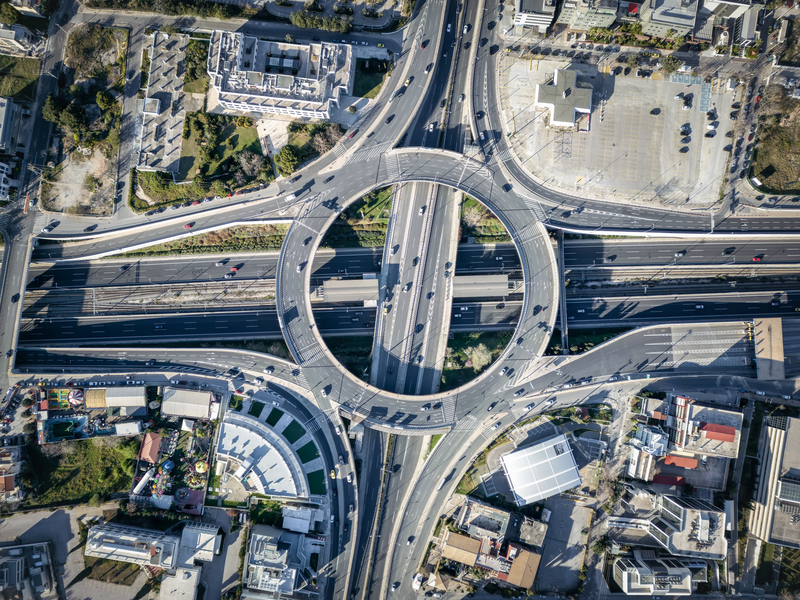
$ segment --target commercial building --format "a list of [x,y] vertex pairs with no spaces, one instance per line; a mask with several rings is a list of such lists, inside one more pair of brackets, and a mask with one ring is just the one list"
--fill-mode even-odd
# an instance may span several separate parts
[[495,542],[504,542],[506,532],[511,517],[510,513],[481,502],[466,495],[458,517],[457,528],[467,532],[471,537],[479,539],[487,538]]
[[159,600],[195,600],[198,592],[199,579],[202,571],[201,567],[186,567],[176,569],[175,575],[165,574],[162,580],[159,593]]
[[517,505],[523,506],[563,492],[581,484],[581,477],[569,443],[565,435],[560,434],[541,441],[535,444],[501,456],[502,466]]
[[304,554],[304,536],[294,533],[290,533],[274,527],[263,525],[256,525],[252,530],[244,569],[243,582],[245,587],[242,598],[267,598],[276,600],[289,595],[306,587],[307,583],[303,567],[307,560]]
[[515,8],[514,25],[518,27],[527,28],[536,28],[540,34],[546,34],[548,29],[552,23],[555,15],[556,5],[556,0],[515,0]]
[[770,416],[765,418],[760,445],[760,461],[758,469],[757,485],[751,504],[751,510],[749,518],[749,530],[752,535],[768,543],[794,548],[800,548],[800,452],[800,419]]
[[89,529],[84,555],[98,558],[138,564],[143,566],[147,565],[165,569],[172,569],[176,567],[180,542],[180,538],[162,532],[133,527],[105,523],[93,527]]
[[581,87],[577,85],[577,72],[561,69],[555,69],[554,77],[551,84],[537,84],[535,94],[535,105],[547,109],[550,113],[550,125],[554,127],[573,127],[576,122],[576,113],[590,114],[591,110],[593,91],[591,87]]
[[610,28],[616,19],[617,11],[617,0],[564,0],[558,19],[557,24],[566,25],[571,32],[588,32],[592,27],[605,28]]
[[652,550],[634,550],[634,557],[619,558],[614,562],[613,576],[616,583],[626,595],[665,595],[674,596],[691,595],[697,584],[708,580],[707,563],[703,561],[665,557],[658,557]]
[[191,390],[183,388],[165,387],[162,398],[162,412],[167,415],[204,419],[209,419],[209,409],[213,396],[212,392],[206,391]]
[[634,436],[630,442],[630,456],[628,464],[628,476],[646,481],[652,481],[655,471],[655,466],[658,459],[666,455],[668,447],[668,437],[660,427],[638,424]]
[[338,106],[340,94],[349,94],[354,70],[350,47],[345,44],[317,42],[306,45],[268,41],[236,32],[214,31],[211,38],[207,67],[213,93],[217,96],[220,106],[233,110],[269,114],[281,114],[298,117],[329,119],[331,107]]
[[655,497],[655,511],[648,519],[648,533],[673,556],[686,556],[711,560],[723,560],[726,554],[727,542],[724,537],[726,517],[724,512],[707,502],[699,499],[664,495],[660,495]]
[[7,154],[13,154],[15,150],[15,145],[13,145],[14,130],[16,121],[17,108],[12,99],[3,97],[0,100],[0,153]]
[[643,34],[660,38],[672,38],[678,36],[687,36],[694,30],[699,4],[699,0],[645,0],[639,9]]
[[323,511],[317,508],[301,507],[286,505],[281,506],[282,519],[282,528],[291,532],[306,534],[313,530],[316,522],[321,522],[324,518]]
[[109,408],[119,409],[119,415],[124,416],[144,415],[146,408],[146,386],[121,386],[120,387],[98,388],[89,388],[85,390],[85,400],[87,409],[101,410]]
[[0,24],[0,54],[20,56],[24,56],[35,47],[38,41],[37,37],[25,27],[17,24],[11,26]]

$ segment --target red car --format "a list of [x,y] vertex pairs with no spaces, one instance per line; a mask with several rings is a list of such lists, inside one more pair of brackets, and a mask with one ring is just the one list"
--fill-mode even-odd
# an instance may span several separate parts
[[187,229],[188,229],[192,228],[192,224],[187,224],[182,228]]
[[236,267],[231,267],[230,270],[232,272],[238,272],[238,268]]
[[197,201],[197,200],[191,203],[194,205],[199,205],[200,203],[200,201]]
[[750,133],[748,137],[748,141],[751,141],[753,139],[754,135],[753,133]]
[[761,96],[759,95],[757,95],[755,99],[755,103],[759,103],[761,99]]
[[354,138],[357,133],[358,133],[358,129],[356,129],[348,136],[350,140],[351,139]]
[[760,262],[762,261],[762,257],[760,256],[756,256],[751,260],[754,262]]

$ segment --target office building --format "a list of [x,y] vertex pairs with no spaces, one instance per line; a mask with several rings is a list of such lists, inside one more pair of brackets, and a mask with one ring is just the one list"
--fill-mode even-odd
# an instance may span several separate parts
[[303,536],[266,525],[257,525],[252,529],[243,577],[244,591],[242,596],[246,598],[267,598],[277,600],[305,587],[306,581],[302,571],[306,559],[303,553]]
[[693,32],[699,4],[699,0],[645,0],[640,9],[640,16],[643,34],[659,38],[673,38],[677,36],[687,36]]
[[15,145],[13,145],[14,130],[16,121],[17,108],[12,99],[3,97],[0,100],[0,153],[5,154],[13,154],[15,150]]
[[655,498],[655,511],[648,519],[648,533],[665,549],[673,556],[686,556],[711,560],[723,560],[726,554],[727,544],[724,535],[726,518],[725,513],[706,501],[693,498],[660,495]]
[[555,16],[556,4],[556,0],[515,0],[515,6],[514,25],[518,27],[536,29],[540,34],[545,35]]
[[566,25],[571,32],[588,32],[592,27],[605,28],[611,28],[617,16],[617,0],[564,0],[559,16],[556,22],[561,25]]
[[613,572],[614,581],[626,595],[638,595],[659,596],[663,595],[676,596],[691,595],[697,584],[708,580],[707,565],[704,561],[684,559],[673,557],[657,557],[652,550],[635,550],[633,557],[620,558],[615,561]]
[[550,114],[550,127],[565,127],[570,128],[575,126],[577,113],[589,114],[591,111],[593,91],[591,87],[582,87],[577,84],[577,72],[563,69],[555,69],[552,83],[546,84],[537,84],[535,92],[535,105],[547,109]]

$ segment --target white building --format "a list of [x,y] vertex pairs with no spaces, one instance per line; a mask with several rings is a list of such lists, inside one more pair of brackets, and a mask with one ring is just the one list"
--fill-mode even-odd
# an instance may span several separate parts
[[0,201],[6,201],[9,199],[10,187],[18,185],[18,181],[10,178],[12,171],[12,167],[5,163],[0,163]]
[[165,569],[174,569],[177,565],[177,561],[180,538],[157,531],[107,523],[94,526],[89,529],[85,552],[86,556],[131,563],[142,565],[149,565]]
[[11,26],[0,24],[0,54],[23,56],[33,49],[38,41],[37,37],[25,27],[17,24]]
[[634,558],[619,558],[614,564],[613,576],[615,581],[626,595],[659,595],[680,596],[692,594],[694,584],[701,581],[707,581],[707,564],[703,561],[698,561],[668,557],[656,557],[652,551],[634,551]]
[[662,38],[688,35],[694,30],[699,4],[698,0],[645,0],[640,9],[640,15],[642,26],[642,34]]
[[535,105],[547,109],[550,113],[550,125],[554,127],[574,127],[576,122],[576,113],[590,114],[591,110],[593,91],[591,87],[581,87],[577,86],[576,72],[557,68],[554,72],[554,78],[552,84],[547,85],[537,84],[535,94]]
[[16,150],[12,145],[12,141],[14,125],[16,121],[16,115],[17,111],[14,102],[9,98],[2,97],[0,100],[0,153],[11,154]]
[[635,436],[630,443],[631,448],[628,466],[628,476],[646,481],[652,481],[655,465],[659,457],[666,456],[669,442],[665,432],[658,427],[639,424]]
[[[291,533],[270,526],[256,525],[252,530],[243,579],[245,590],[242,597],[268,598],[277,600],[305,586],[301,570],[306,561],[303,555],[303,535]],[[251,595],[250,590],[258,592],[266,592],[270,595]]]
[[168,387],[164,389],[162,400],[162,412],[167,415],[176,416],[187,417],[199,419],[208,419],[209,415],[209,408],[212,397],[212,393],[208,391],[202,391],[179,388]]
[[323,119],[330,118],[330,106],[338,106],[339,94],[347,94],[351,86],[351,74],[353,67],[350,46],[343,44],[320,42],[304,45],[268,41],[236,32],[214,31],[211,38],[207,69],[214,93],[223,107],[239,111]]
[[559,434],[535,444],[501,456],[502,466],[517,505],[522,506],[544,499],[580,485],[582,482],[571,447],[565,435]]
[[724,536],[726,519],[725,513],[708,502],[694,498],[660,495],[655,498],[656,512],[649,518],[648,531],[653,538],[673,556],[687,556],[712,560],[723,560],[727,550],[727,542]]
[[549,27],[552,23],[555,15],[556,4],[556,0],[515,0],[515,8],[514,25],[519,27],[536,28],[540,34],[546,34]]

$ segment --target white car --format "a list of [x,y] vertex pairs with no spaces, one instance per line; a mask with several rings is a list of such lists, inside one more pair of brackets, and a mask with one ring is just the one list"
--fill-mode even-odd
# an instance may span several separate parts
[[[551,400],[546,401],[545,405],[547,406],[551,406],[555,404],[557,400],[553,399],[549,399]],[[566,387],[568,386],[563,386]]]
[[51,231],[52,230],[48,227],[46,227],[41,230],[41,233],[50,233]]
[[352,473],[348,473],[347,477],[347,481],[348,483],[352,483],[353,478]]
[[524,407],[525,412],[527,412],[531,410],[534,406],[534,404],[530,404]]

